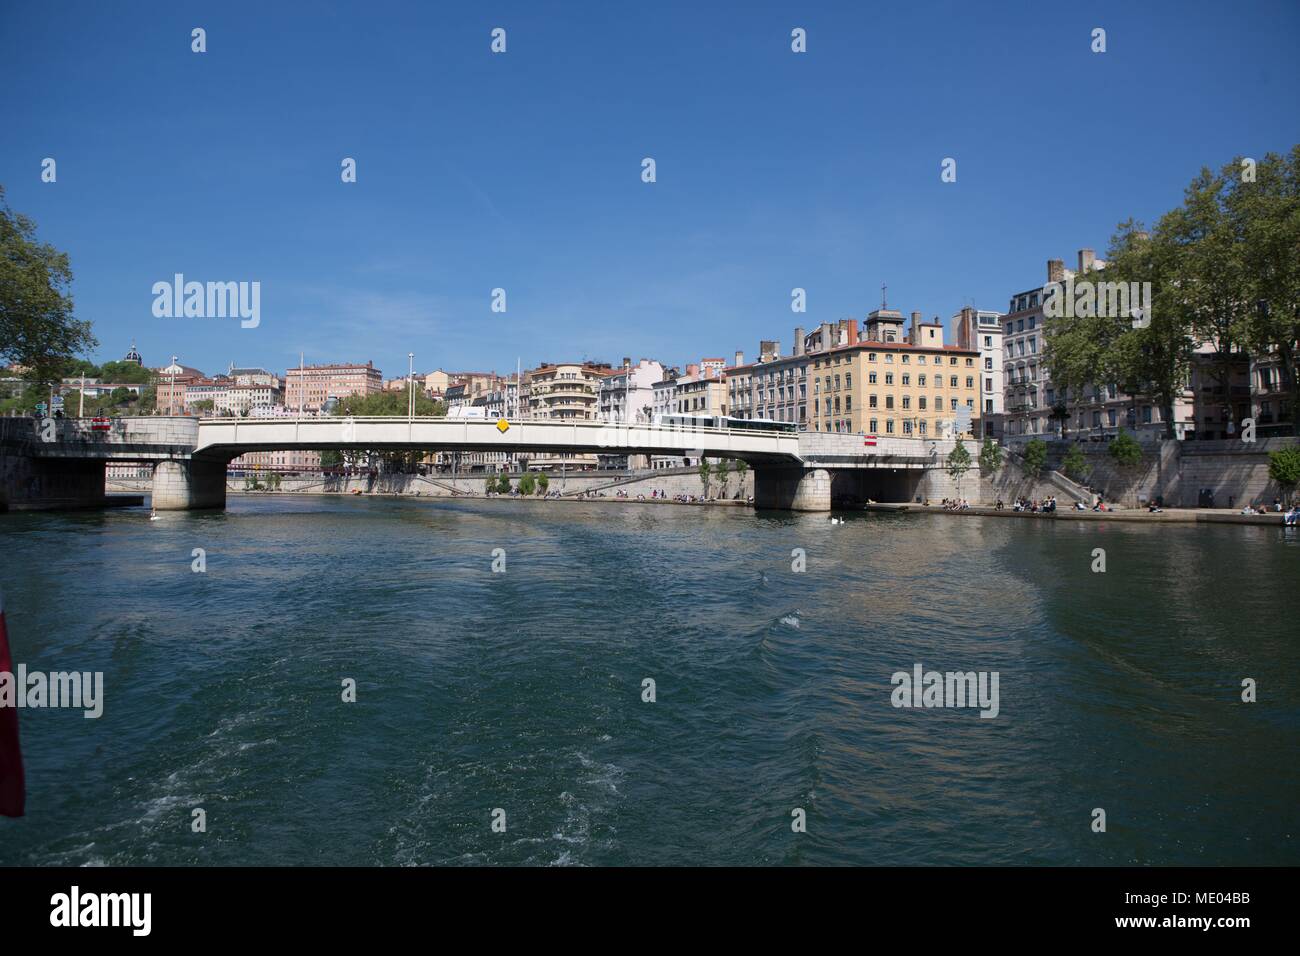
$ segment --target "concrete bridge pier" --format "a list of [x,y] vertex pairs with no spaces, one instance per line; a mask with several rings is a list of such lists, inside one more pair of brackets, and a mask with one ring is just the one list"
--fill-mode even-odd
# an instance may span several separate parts
[[754,466],[754,503],[756,508],[819,512],[831,511],[831,476],[827,469],[780,466]]
[[222,461],[209,461],[197,459],[174,459],[159,462],[154,469],[152,493],[152,502],[155,510],[183,510],[203,508],[224,508],[226,503],[226,463]]

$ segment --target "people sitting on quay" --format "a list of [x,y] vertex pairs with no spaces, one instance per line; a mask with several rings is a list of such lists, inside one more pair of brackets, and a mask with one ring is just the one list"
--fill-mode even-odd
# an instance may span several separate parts
[[1300,524],[1300,503],[1297,503],[1283,515],[1284,525],[1294,527]]

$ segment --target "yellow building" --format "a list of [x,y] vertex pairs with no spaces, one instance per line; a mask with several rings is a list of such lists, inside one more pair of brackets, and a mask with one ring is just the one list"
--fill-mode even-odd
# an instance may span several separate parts
[[[909,337],[902,337],[902,314],[884,309],[869,314],[865,337],[849,345],[840,346],[808,356],[809,427],[817,431],[875,434],[923,438],[970,436],[978,433],[979,403],[979,352],[943,344],[944,330],[941,322],[921,322],[919,313],[913,313]],[[968,414],[971,425],[958,431],[954,427],[959,416]]]

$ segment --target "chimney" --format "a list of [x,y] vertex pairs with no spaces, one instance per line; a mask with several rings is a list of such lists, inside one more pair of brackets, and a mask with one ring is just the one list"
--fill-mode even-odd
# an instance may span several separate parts
[[734,356],[734,367],[741,367],[744,363],[743,351],[737,350]]
[[849,319],[847,322],[847,345],[855,345],[859,342],[858,333],[858,323],[856,319]]
[[804,355],[804,330],[801,326],[794,329],[794,336],[793,355],[797,357]]
[[820,350],[825,351],[830,349],[833,345],[832,331],[833,327],[831,323],[822,323],[820,326]]
[[698,376],[700,371],[700,366],[695,363],[688,363],[686,367],[686,376]]
[[911,317],[912,325],[915,326],[919,325],[922,321],[922,313],[918,311],[911,311]]
[[1065,272],[1063,259],[1049,259],[1047,262],[1047,278],[1048,282],[1064,283],[1065,279]]
[[1078,272],[1083,273],[1092,269],[1095,261],[1095,254],[1093,249],[1087,248],[1078,250]]

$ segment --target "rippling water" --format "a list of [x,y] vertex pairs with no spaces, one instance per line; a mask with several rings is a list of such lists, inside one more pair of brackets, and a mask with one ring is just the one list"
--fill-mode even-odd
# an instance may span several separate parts
[[[0,821],[0,864],[432,864],[1297,864],[1300,655],[1295,603],[1300,576],[1300,537],[1279,528],[1130,525],[917,515],[851,515],[843,526],[817,516],[609,503],[232,497],[226,513],[172,513],[150,523],[146,511],[0,516],[0,574],[15,658],[32,669],[104,671],[106,707],[99,721],[56,709],[21,713],[29,795],[27,818]],[[892,708],[890,675],[920,662],[928,669],[999,671],[1001,714]],[[1239,702],[1242,678],[1258,680],[1259,703]],[[190,810],[206,808],[208,833],[192,834]],[[1108,832],[1090,832],[1092,808],[1106,808]],[[791,573],[791,549],[806,549],[807,573]],[[345,677],[358,681],[358,703],[340,702]],[[492,549],[506,549],[507,573],[491,574]],[[1095,547],[1106,548],[1107,573],[1089,572]],[[207,573],[191,571],[192,548],[206,549]],[[791,832],[794,807],[807,810],[807,833]],[[657,703],[641,702],[643,678],[657,682]],[[490,831],[493,808],[506,810],[506,833]]]

